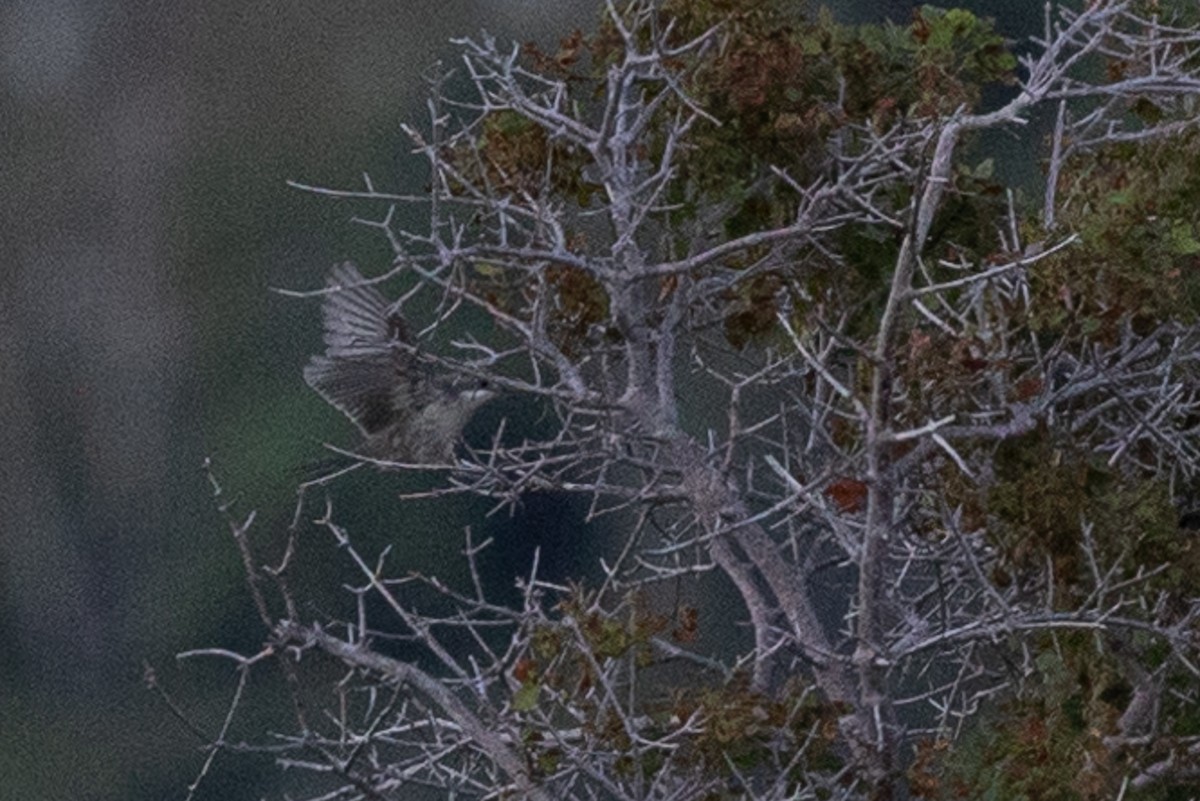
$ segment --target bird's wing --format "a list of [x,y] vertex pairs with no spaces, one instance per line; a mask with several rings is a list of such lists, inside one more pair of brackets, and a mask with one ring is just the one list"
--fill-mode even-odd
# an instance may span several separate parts
[[395,420],[398,409],[408,409],[408,403],[401,404],[398,395],[408,397],[415,367],[413,355],[400,345],[412,342],[400,313],[389,310],[388,303],[378,290],[367,284],[353,263],[345,262],[333,268],[328,280],[329,291],[323,305],[325,355],[313,357],[304,372],[305,381],[330,403],[344,413],[367,435],[377,432]]
[[326,284],[331,291],[326,296],[323,306],[324,336],[326,355],[332,358],[370,358],[380,356],[394,357],[396,353],[407,354],[394,346],[396,342],[411,343],[403,317],[389,309],[389,304],[380,292],[366,281],[352,262],[345,262],[333,268]]

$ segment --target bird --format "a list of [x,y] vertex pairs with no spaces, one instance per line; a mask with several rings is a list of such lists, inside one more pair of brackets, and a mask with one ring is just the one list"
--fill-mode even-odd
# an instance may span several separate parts
[[355,454],[373,460],[415,465],[452,464],[456,445],[468,421],[479,407],[496,396],[486,380],[448,371],[440,373],[418,356],[404,317],[372,284],[368,284],[353,262],[341,262],[330,271],[322,309],[325,352],[312,357],[303,372],[306,383],[330,404],[348,416],[364,437]]

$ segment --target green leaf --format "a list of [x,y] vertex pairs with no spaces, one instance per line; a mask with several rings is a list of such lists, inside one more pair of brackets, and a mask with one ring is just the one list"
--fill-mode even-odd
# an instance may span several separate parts
[[536,708],[539,696],[540,687],[535,681],[521,686],[514,694],[512,700],[512,710],[519,712],[525,712],[530,711]]
[[1177,223],[1171,227],[1169,245],[1170,252],[1177,255],[1192,255],[1200,252],[1200,242],[1195,238],[1192,225],[1185,223]]

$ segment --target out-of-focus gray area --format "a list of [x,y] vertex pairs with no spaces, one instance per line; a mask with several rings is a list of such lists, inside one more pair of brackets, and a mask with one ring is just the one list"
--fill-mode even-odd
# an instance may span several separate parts
[[[451,67],[456,57],[450,38],[486,30],[500,38],[551,44],[574,27],[593,28],[599,0],[419,0],[400,3],[211,0],[202,2],[9,0],[0,5],[0,703],[0,794],[10,798],[139,799],[183,798],[201,763],[200,744],[141,683],[147,662],[199,726],[215,734],[235,683],[231,665],[212,660],[176,665],[176,652],[215,644],[252,652],[259,645],[237,557],[200,464],[210,456],[240,515],[258,508],[264,539],[290,521],[297,465],[320,454],[322,440],[349,442],[350,426],[303,385],[299,370],[321,341],[317,305],[270,294],[268,286],[315,288],[333,262],[351,257],[376,270],[389,259],[380,237],[347,221],[367,209],[287,189],[285,180],[354,189],[368,172],[380,188],[420,190],[422,180],[398,125],[426,121],[424,72],[439,58]],[[267,763],[221,758],[199,798],[252,799],[272,794],[277,772]],[[404,536],[461,530],[467,519],[414,519]],[[985,14],[1037,11],[1041,3],[972,3]],[[838,12],[862,21],[881,12],[874,4],[842,2]],[[890,3],[887,12],[902,20],[912,3]]]

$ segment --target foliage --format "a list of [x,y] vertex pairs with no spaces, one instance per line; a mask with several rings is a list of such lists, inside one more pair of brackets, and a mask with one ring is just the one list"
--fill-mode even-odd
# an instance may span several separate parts
[[[635,1],[608,9],[595,35],[573,32],[556,50],[503,48],[487,37],[459,42],[477,98],[466,102],[435,91],[429,135],[406,129],[431,166],[428,230],[395,230],[394,207],[412,198],[367,189],[359,199],[387,207],[368,223],[386,236],[411,289],[388,313],[429,317],[408,327],[433,332],[470,308],[492,318],[490,335],[450,341],[430,361],[541,405],[556,430],[542,438],[497,436],[447,465],[371,464],[443,472],[444,486],[404,496],[413,501],[471,493],[513,510],[530,490],[586,495],[590,518],[610,517],[619,546],[594,585],[552,583],[531,569],[516,607],[489,598],[468,529],[469,591],[394,570],[326,515],[318,521],[360,574],[354,612],[307,624],[286,571],[301,541],[293,531],[280,567],[264,572],[239,533],[257,605],[285,674],[300,688],[299,668],[324,658],[349,670],[356,690],[317,723],[300,710],[285,765],[316,753],[343,790],[384,799],[417,782],[460,796],[537,798],[1046,798],[1166,797],[1197,777],[1200,540],[1179,528],[1200,481],[1199,159],[1195,159],[1200,32],[1142,5],[1107,0],[1057,10],[1047,40],[1030,42],[1020,63],[987,21],[961,9],[919,8],[909,24],[849,27],[772,0]],[[1037,204],[999,179],[977,131],[1016,130],[1042,108],[1057,118],[1044,150],[1047,181]],[[663,600],[715,572],[743,603],[754,645],[746,654],[707,653],[712,614]],[[679,422],[703,403],[719,407],[724,424],[696,431]],[[260,587],[273,581],[287,614],[273,616]],[[421,654],[394,653],[375,642],[399,642]]]
[[1074,330],[1078,335],[1111,342],[1120,335],[1120,325],[1126,320],[1144,331],[1168,318],[1194,323],[1200,310],[1200,178],[1195,169],[1200,141],[1193,131],[1169,142],[1120,143],[1073,159],[1059,180],[1064,203],[1060,223],[1079,233],[1081,249],[1043,261],[1030,280],[1037,295],[1033,320],[1041,331]]
[[[689,96],[712,116],[697,122],[688,147],[673,163],[678,177],[667,190],[675,224],[722,209],[722,234],[731,238],[785,223],[796,212],[794,195],[786,185],[764,185],[768,168],[780,169],[804,184],[827,168],[822,144],[836,134],[864,124],[881,131],[915,117],[938,116],[977,106],[985,87],[1012,83],[1015,59],[987,22],[962,9],[946,11],[924,5],[906,27],[890,24],[849,27],[836,23],[826,10],[812,20],[797,15],[793,4],[772,2],[738,3],[685,1],[664,3],[661,13],[673,21],[672,42],[681,44],[715,26],[723,27],[721,51],[692,70],[685,85]],[[772,330],[769,299],[782,290],[798,307],[836,291],[833,302],[840,306],[863,294],[881,291],[880,268],[893,260],[898,241],[890,234],[883,250],[876,246],[879,229],[845,227],[841,251],[862,279],[847,285],[820,253],[801,253],[786,274],[765,270],[730,289],[733,312],[724,320],[728,340],[738,348]],[[470,145],[489,169],[505,175],[549,176],[552,192],[576,197],[584,208],[602,196],[581,175],[580,159],[562,156],[564,147],[547,157],[540,127],[499,141],[485,136]],[[602,86],[604,71],[622,47],[610,20],[593,39],[573,32],[552,55],[529,43],[524,50],[534,66],[561,76],[582,104]],[[650,131],[644,155],[652,161],[662,158],[666,132]],[[746,269],[764,250],[750,249],[726,262],[733,269]],[[977,204],[965,203],[946,218],[960,221],[977,216]],[[897,185],[887,206],[898,209],[908,202],[907,186]],[[497,120],[509,118],[511,110],[493,112]],[[497,124],[485,116],[484,127],[490,131]],[[877,306],[867,305],[862,313],[877,314]]]

